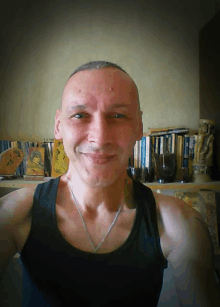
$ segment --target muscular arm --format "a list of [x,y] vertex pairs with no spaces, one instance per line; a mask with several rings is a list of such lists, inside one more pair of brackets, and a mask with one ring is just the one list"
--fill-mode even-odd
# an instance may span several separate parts
[[176,235],[172,237],[173,246],[172,251],[169,255],[167,260],[170,262],[172,269],[177,294],[180,302],[180,306],[195,307],[213,307],[220,306],[220,293],[219,288],[216,284],[214,272],[213,249],[207,227],[200,214],[191,214],[191,217],[186,218],[182,216],[176,216]]
[[31,206],[33,201],[33,189],[21,189],[13,192],[5,196],[0,199],[0,282],[6,269],[10,261],[15,254],[18,250],[18,245],[15,238],[15,234],[19,231],[19,229],[25,222],[30,213]]

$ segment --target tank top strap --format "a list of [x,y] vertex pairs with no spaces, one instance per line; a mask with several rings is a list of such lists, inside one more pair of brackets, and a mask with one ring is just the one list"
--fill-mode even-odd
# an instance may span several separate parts
[[56,206],[56,199],[60,177],[55,178],[49,180],[49,181],[42,183],[38,184],[35,191],[34,196],[32,212],[33,219],[32,222],[32,228],[35,229],[35,227],[39,228],[39,222],[41,226],[40,228],[43,231],[49,227],[51,230],[54,226],[54,219],[56,219],[56,212],[55,214]]
[[134,192],[134,198],[136,203],[140,208],[142,210],[145,222],[146,222],[147,232],[152,239],[152,240],[157,257],[157,259],[158,263],[162,265],[163,268],[167,268],[168,263],[166,258],[164,256],[161,248],[159,231],[158,227],[157,216],[156,203],[152,190],[148,187],[142,184],[141,182],[133,180]]

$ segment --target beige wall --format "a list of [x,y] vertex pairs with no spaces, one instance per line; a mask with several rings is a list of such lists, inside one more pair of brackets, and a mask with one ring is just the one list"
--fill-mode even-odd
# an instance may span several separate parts
[[144,132],[150,127],[159,127],[181,125],[191,128],[198,128],[199,112],[199,75],[198,52],[198,36],[201,20],[199,12],[199,0],[189,1],[181,1],[171,0],[123,1],[80,0],[76,1],[46,1],[42,6],[27,2],[27,6],[20,2],[6,10],[5,19],[1,21],[4,29],[3,39],[1,81],[0,139],[37,140],[54,137],[53,131],[55,111],[59,107],[62,90],[67,78],[76,67],[88,61],[101,59],[114,62],[122,66],[134,79],[139,89],[141,105],[143,112]]

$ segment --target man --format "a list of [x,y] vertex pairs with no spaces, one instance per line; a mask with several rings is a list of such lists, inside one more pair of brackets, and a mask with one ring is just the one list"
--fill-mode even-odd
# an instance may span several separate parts
[[[137,87],[129,75],[116,65],[108,62],[91,62],[76,70],[67,81],[63,92],[61,109],[57,110],[55,121],[55,138],[63,140],[65,151],[69,159],[69,167],[67,174],[40,185],[35,189],[21,189],[7,195],[1,199],[0,215],[1,220],[1,266],[3,270],[11,257],[19,250],[24,267],[24,273],[36,287],[38,294],[28,306],[78,306],[86,302],[90,306],[108,306],[115,304],[122,306],[140,305],[157,306],[162,284],[163,272],[169,262],[172,267],[177,293],[181,306],[218,307],[219,296],[214,277],[212,246],[207,228],[199,213],[189,207],[181,200],[155,193],[138,182],[132,182],[127,176],[127,163],[136,140],[142,139],[142,122]],[[38,302],[40,296],[42,301]]]

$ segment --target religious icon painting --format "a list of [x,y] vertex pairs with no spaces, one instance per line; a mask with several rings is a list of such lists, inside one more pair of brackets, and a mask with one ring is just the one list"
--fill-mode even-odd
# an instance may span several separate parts
[[30,147],[29,150],[27,161],[26,175],[37,176],[44,176],[44,164],[45,148],[37,147]]
[[68,169],[69,164],[69,160],[65,152],[62,140],[54,139],[54,144],[52,162],[52,171],[51,176],[53,177],[57,177],[62,175],[66,173]]
[[3,175],[12,175],[16,173],[16,170],[22,161],[24,156],[24,154],[22,150],[18,148],[10,148],[0,154],[0,174]]

